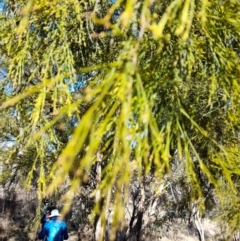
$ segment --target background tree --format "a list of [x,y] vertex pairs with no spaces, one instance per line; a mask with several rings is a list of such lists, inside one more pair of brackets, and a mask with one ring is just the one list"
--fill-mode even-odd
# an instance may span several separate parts
[[25,165],[29,174],[26,184],[31,185],[34,169],[38,170],[37,176],[40,199],[59,188],[70,177],[70,187],[65,196],[66,202],[70,202],[72,197],[71,193],[79,189],[98,165],[97,153],[101,153],[101,177],[95,188],[96,193],[100,193],[102,201],[97,203],[94,211],[101,219],[102,227],[106,222],[105,211],[113,205],[112,234],[120,227],[124,214],[122,210],[129,197],[129,185],[137,174],[140,184],[149,173],[160,180],[169,173],[175,164],[176,157],[184,166],[186,183],[190,188],[190,200],[203,206],[209,185],[219,193],[224,182],[233,193],[237,193],[236,183],[239,173],[238,149],[239,145],[238,131],[239,127],[239,47],[239,2],[232,0],[222,1],[168,0],[159,2],[150,0],[136,1],[85,1],[81,0],[59,1],[12,1],[5,0],[5,10],[1,13],[0,38],[1,67],[7,69],[8,75],[1,83],[1,120],[10,120],[8,129],[2,124],[2,135],[10,135],[14,138],[14,146],[8,151],[16,154],[20,151],[33,150],[35,158],[17,158],[12,153],[7,161],[13,165],[18,164],[20,173]]

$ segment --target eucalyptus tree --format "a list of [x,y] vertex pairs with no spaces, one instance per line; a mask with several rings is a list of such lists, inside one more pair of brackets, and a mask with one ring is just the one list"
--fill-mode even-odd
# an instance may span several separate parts
[[[220,1],[172,0],[159,1],[149,0],[116,1],[74,0],[64,1],[6,0],[4,9],[0,14],[0,54],[2,67],[7,69],[8,75],[1,83],[1,120],[8,118],[15,125],[19,125],[12,134],[16,140],[12,153],[30,149],[34,150],[35,158],[29,159],[27,169],[29,174],[26,182],[30,186],[35,168],[39,170],[38,177],[39,199],[53,192],[67,181],[71,172],[71,184],[65,200],[71,201],[72,193],[80,188],[93,168],[100,164],[102,168],[96,191],[104,201],[93,210],[101,216],[103,226],[106,221],[105,212],[110,206],[114,209],[112,230],[119,226],[123,216],[122,210],[129,196],[129,185],[136,174],[140,181],[150,172],[161,180],[171,169],[171,165],[174,155],[184,164],[186,181],[191,188],[191,200],[200,200],[204,195],[203,186],[209,183],[220,193],[219,183],[224,183],[236,193],[235,181],[239,175],[239,79],[239,60],[240,6],[237,0]],[[16,159],[11,154],[7,162],[14,164]],[[11,126],[6,133],[13,131]]]

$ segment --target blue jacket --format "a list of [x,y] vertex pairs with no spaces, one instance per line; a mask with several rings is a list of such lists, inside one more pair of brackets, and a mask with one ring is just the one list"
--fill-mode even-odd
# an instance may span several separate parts
[[44,225],[48,220],[47,215],[46,217],[45,213],[41,219],[42,229]]
[[57,220],[57,217],[53,217],[52,220],[49,221],[45,223],[41,231],[38,235],[38,239],[42,240],[43,239],[46,237],[45,241],[60,241],[67,240],[68,238],[68,233],[66,223],[63,221]]

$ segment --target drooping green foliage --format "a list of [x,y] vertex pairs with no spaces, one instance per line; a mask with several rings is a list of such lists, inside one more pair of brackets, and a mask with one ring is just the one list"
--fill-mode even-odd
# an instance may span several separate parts
[[[115,189],[112,195],[115,211],[113,219],[114,227],[118,225],[123,213],[121,209],[128,196],[128,186],[136,172],[140,179],[150,172],[160,179],[171,170],[171,159],[175,154],[185,164],[186,179],[191,187],[193,200],[197,200],[203,196],[202,188],[207,179],[218,191],[218,180],[223,179],[236,192],[234,178],[239,175],[239,162],[234,153],[239,149],[239,96],[240,86],[239,79],[240,5],[238,1],[230,0],[222,1],[170,0],[162,1],[146,0],[86,1],[80,0],[58,1],[29,0],[23,1],[5,0],[5,7],[0,16],[0,66],[7,69],[8,75],[1,83],[1,114],[2,123],[9,119],[9,126],[1,125],[2,135],[8,134],[16,138],[7,163],[20,166],[19,171],[25,166],[25,172],[29,173],[25,185],[31,185],[34,171],[38,170],[39,199],[56,190],[70,177],[71,185],[67,196],[79,188],[97,162],[97,152],[102,155],[101,162],[102,168],[101,179],[97,188],[101,193],[102,198],[108,197],[110,190]],[[19,163],[15,157],[20,151],[26,154],[26,165]],[[108,209],[109,202],[105,202],[101,209],[104,217],[104,208]],[[35,150],[33,155],[28,156],[29,150]]]

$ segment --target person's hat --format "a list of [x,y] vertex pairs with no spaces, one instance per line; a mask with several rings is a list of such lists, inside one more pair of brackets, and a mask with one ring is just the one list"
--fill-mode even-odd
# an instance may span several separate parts
[[47,217],[49,217],[49,218],[57,216],[61,216],[61,215],[57,209],[55,209],[51,211],[51,215]]

